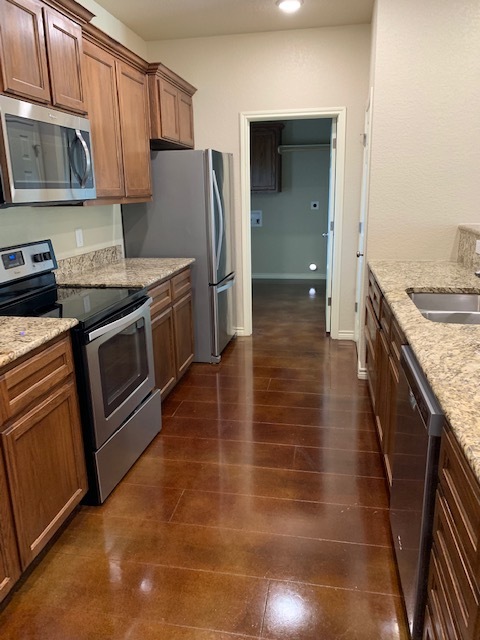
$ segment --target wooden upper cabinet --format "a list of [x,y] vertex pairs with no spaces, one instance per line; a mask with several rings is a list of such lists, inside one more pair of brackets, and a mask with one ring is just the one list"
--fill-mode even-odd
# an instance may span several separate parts
[[32,0],[0,0],[0,59],[2,92],[11,94],[20,98],[29,98],[40,102],[49,103],[51,98],[47,62],[45,36],[41,4]]
[[0,32],[2,91],[16,97],[53,105],[61,109],[82,113],[86,113],[82,76],[82,33],[80,25],[66,16],[36,0],[0,0]]
[[146,75],[122,61],[116,60],[116,66],[120,121],[122,140],[123,161],[125,181],[125,193],[127,197],[138,198],[151,197],[152,192],[150,166],[149,138],[148,134],[149,126],[148,99]]
[[115,57],[96,44],[86,41],[83,46],[86,93],[91,130],[97,198],[120,198],[125,195],[122,148],[118,102]]
[[150,131],[151,147],[155,149],[172,149],[193,148],[194,144],[193,111],[193,104],[192,97],[197,90],[175,73],[160,63],[151,63],[148,68],[148,83],[151,127]]
[[251,192],[281,192],[281,156],[278,152],[278,147],[281,143],[281,133],[284,126],[282,122],[260,123],[252,123],[250,127],[251,187]]
[[80,26],[58,12],[49,8],[44,8],[47,48],[51,81],[52,101],[54,106],[82,113],[86,113],[86,105],[83,85],[82,66],[82,32]]

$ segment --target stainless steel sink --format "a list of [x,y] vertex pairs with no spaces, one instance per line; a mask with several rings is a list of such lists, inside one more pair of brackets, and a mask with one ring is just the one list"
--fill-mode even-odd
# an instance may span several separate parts
[[466,324],[480,324],[480,294],[474,293],[419,293],[411,292],[409,296],[425,318],[435,322]]

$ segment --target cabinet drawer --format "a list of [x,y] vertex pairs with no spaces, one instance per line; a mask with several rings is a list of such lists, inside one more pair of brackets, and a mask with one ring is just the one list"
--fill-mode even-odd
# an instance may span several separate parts
[[2,401],[2,413],[1,417],[5,421],[18,414],[51,390],[69,376],[73,371],[73,361],[69,339],[64,339],[45,349],[37,355],[30,358],[21,364],[13,368],[0,377],[0,397]]
[[447,423],[444,430],[440,455],[439,468],[440,486],[457,531],[459,546],[472,574],[475,578],[477,590],[480,586],[479,565],[480,506],[480,488],[461,451]]
[[174,301],[177,300],[187,294],[191,289],[191,276],[190,269],[188,269],[174,276],[171,281],[172,285],[172,297]]
[[442,569],[451,606],[462,638],[468,639],[473,638],[472,629],[474,625],[479,604],[477,591],[474,585],[468,568],[465,564],[458,543],[455,526],[451,518],[448,507],[442,496],[437,495],[436,517],[434,527],[434,543],[439,557],[438,564]]
[[390,350],[392,355],[398,366],[400,362],[401,350],[401,346],[408,343],[394,316],[392,316],[390,336]]
[[369,273],[368,296],[371,301],[377,320],[380,318],[380,304],[382,296],[381,291],[377,284],[373,275],[370,271]]
[[445,592],[445,580],[441,569],[438,563],[438,559],[436,553],[432,553],[431,558],[428,595],[428,607],[430,610],[432,627],[434,632],[434,636],[440,640],[462,640],[453,621],[452,611]]
[[390,337],[392,317],[392,312],[388,304],[384,298],[382,298],[380,308],[380,325],[383,330],[384,334],[390,344]]
[[169,280],[149,289],[148,294],[152,298],[151,317],[153,318],[165,309],[172,304],[172,299],[171,284]]

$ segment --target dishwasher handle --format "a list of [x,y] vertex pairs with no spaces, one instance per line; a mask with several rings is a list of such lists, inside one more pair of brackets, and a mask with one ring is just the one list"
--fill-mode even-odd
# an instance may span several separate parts
[[406,377],[411,393],[415,399],[416,407],[430,436],[440,436],[443,429],[444,415],[439,403],[433,392],[421,367],[416,359],[410,346],[406,345],[402,345],[401,350],[401,365]]

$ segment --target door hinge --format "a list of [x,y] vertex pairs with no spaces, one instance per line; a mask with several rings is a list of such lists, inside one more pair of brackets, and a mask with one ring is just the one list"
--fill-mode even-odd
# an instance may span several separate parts
[[331,221],[330,224],[330,231],[333,231],[334,229],[334,221]]
[[331,306],[331,301],[332,301],[331,297],[328,297],[327,301],[327,305],[330,306]]
[[359,312],[358,311],[358,304],[359,303],[355,302],[355,313]]
[[359,222],[359,234],[363,233],[362,232],[362,226],[363,228],[362,222]]
[[335,149],[337,148],[337,140],[335,136],[332,140],[332,148]]
[[361,134],[361,135],[363,147],[366,147],[367,145],[367,135],[368,134],[365,133]]

